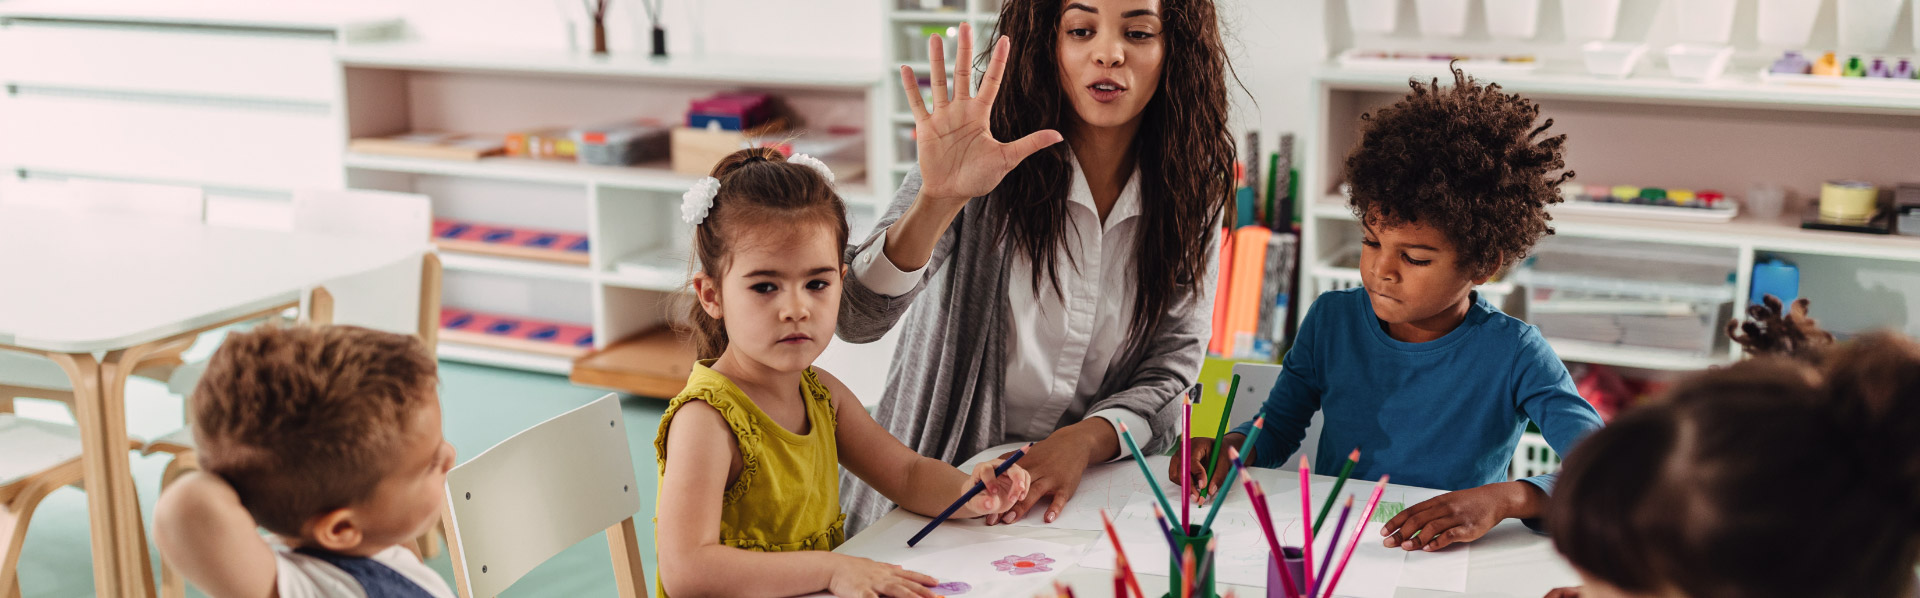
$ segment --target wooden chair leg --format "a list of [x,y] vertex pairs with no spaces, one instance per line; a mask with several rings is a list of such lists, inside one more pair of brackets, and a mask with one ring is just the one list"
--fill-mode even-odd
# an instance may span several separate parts
[[29,523],[34,511],[44,499],[54,491],[64,486],[78,483],[82,477],[83,470],[80,462],[76,460],[55,467],[23,482],[27,486],[7,504],[0,505],[0,535],[5,535],[7,544],[0,545],[0,598],[20,598],[22,594],[19,588],[18,565]]
[[636,537],[635,525],[632,518],[627,518],[620,523],[607,529],[606,534],[612,559],[617,587],[620,598],[643,598],[647,596],[644,569]]

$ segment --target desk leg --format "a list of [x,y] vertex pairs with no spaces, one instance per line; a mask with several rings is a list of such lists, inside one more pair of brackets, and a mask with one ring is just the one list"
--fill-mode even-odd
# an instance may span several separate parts
[[95,596],[124,596],[129,594],[121,574],[120,543],[116,522],[122,513],[116,502],[114,478],[126,478],[130,481],[130,466],[126,451],[111,445],[124,446],[124,421],[117,426],[111,423],[102,398],[100,363],[90,354],[47,354],[49,358],[60,365],[68,374],[73,387],[75,414],[82,442],[83,484],[86,493],[89,516],[90,544],[94,570]]
[[167,342],[162,341],[123,350],[108,352],[100,364],[100,386],[99,403],[102,407],[104,430],[101,441],[109,446],[108,459],[113,462],[114,474],[108,483],[113,484],[112,507],[115,511],[114,530],[122,595],[137,598],[155,598],[155,585],[137,493],[130,471],[130,451],[126,449],[125,440],[127,436],[125,391],[127,379],[139,363]]

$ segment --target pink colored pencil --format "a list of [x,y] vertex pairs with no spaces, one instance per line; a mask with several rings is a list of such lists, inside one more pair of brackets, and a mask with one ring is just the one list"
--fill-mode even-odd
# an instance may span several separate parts
[[1357,522],[1353,540],[1347,547],[1327,586],[1324,596],[1331,598],[1348,562],[1361,539],[1381,498],[1384,488],[1390,476],[1384,475],[1377,481],[1362,517]]
[[1180,432],[1178,436],[1180,442],[1182,507],[1180,522],[1182,535],[1190,535],[1195,532],[1189,528],[1191,524],[1190,510],[1192,493],[1191,484],[1191,473],[1190,442],[1192,403],[1185,400],[1183,395],[1183,412]]
[[[1244,481],[1244,485],[1253,503],[1253,507],[1257,520],[1261,525],[1273,557],[1280,562],[1279,571],[1282,581],[1284,597],[1289,598],[1298,598],[1294,580],[1284,562],[1284,551],[1278,540],[1266,507],[1266,499],[1256,480],[1242,471],[1241,477]],[[1244,470],[1243,462],[1236,456],[1233,461],[1235,467]]]
[[1303,572],[1305,579],[1304,586],[1308,588],[1314,588],[1313,561],[1313,545],[1314,541],[1311,523],[1313,515],[1311,505],[1312,499],[1310,489],[1310,465],[1303,454],[1300,464],[1299,472],[1303,531],[1304,535],[1303,558]]

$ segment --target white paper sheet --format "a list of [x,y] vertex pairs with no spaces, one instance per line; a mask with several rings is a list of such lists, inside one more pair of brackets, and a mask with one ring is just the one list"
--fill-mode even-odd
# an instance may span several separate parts
[[1104,531],[1099,512],[1104,507],[1110,515],[1119,513],[1135,493],[1151,493],[1153,484],[1158,483],[1168,499],[1178,505],[1179,487],[1163,478],[1168,462],[1168,457],[1152,457],[1147,460],[1149,470],[1160,476],[1150,481],[1143,476],[1138,465],[1130,460],[1119,461],[1105,466],[1089,468],[1083,477],[1074,495],[1052,523],[1044,522],[1044,515],[1051,502],[1050,498],[1038,502],[1021,520],[1010,525],[1014,526]]
[[1409,552],[1398,584],[1403,587],[1462,593],[1466,592],[1471,543],[1457,543],[1437,552]]
[[933,588],[936,594],[944,596],[1032,596],[1062,572],[1077,565],[1085,548],[1026,538],[1005,538],[998,540],[954,548],[901,562],[902,567],[935,577],[941,583]]

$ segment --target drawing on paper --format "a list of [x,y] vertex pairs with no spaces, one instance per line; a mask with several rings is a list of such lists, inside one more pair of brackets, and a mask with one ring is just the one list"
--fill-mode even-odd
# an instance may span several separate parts
[[1405,504],[1401,502],[1386,502],[1384,501],[1379,503],[1371,520],[1373,522],[1385,522],[1405,510]]
[[954,581],[939,584],[931,588],[933,593],[940,596],[953,596],[966,594],[973,589],[971,585],[965,582]]
[[992,563],[996,570],[1013,576],[1052,571],[1049,566],[1056,561],[1042,553],[1034,553],[1025,556],[1015,555],[1010,555]]

